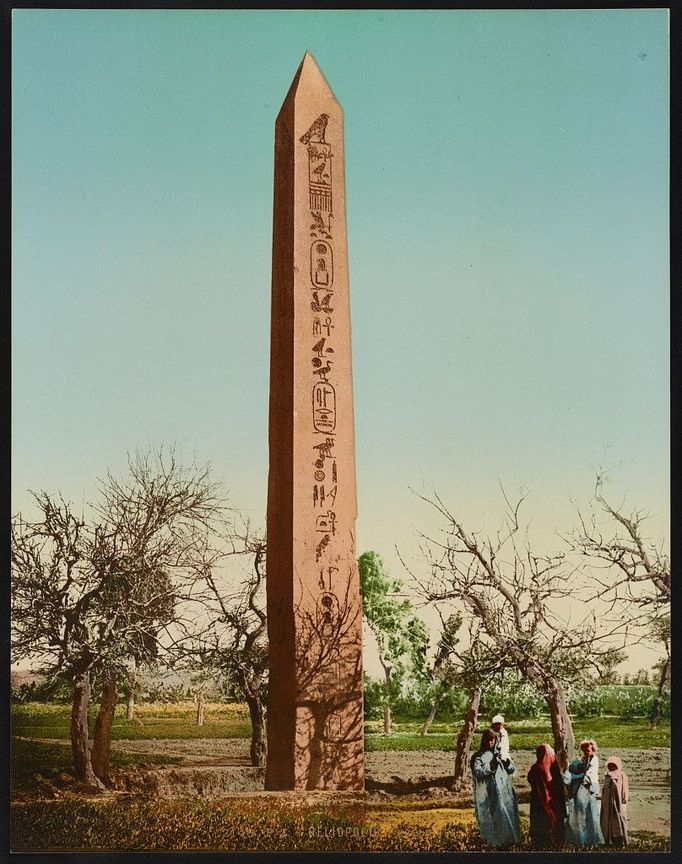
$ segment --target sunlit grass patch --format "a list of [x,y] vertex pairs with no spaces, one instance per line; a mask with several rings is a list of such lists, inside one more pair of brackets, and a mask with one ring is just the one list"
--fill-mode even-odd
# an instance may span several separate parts
[[470,830],[476,828],[475,816],[471,808],[456,809],[443,807],[432,807],[416,809],[408,807],[396,808],[392,807],[373,808],[367,812],[366,824],[372,826],[376,825],[383,830],[394,831],[401,828],[426,828],[432,831],[438,832],[457,828]]
[[228,802],[176,801],[156,801],[135,799],[108,803],[65,801],[13,805],[11,833],[13,851],[144,850],[291,850],[446,851],[466,851],[483,848],[472,821],[457,814],[448,822],[443,819],[435,826],[418,814],[399,825],[390,823],[386,815],[377,819],[362,805],[310,806],[269,799],[232,800]]
[[[317,806],[269,797],[223,801],[127,799],[112,802],[52,801],[12,805],[11,841],[12,851],[155,850],[329,851],[340,850],[439,852],[482,851],[486,848],[480,839],[472,811],[442,808],[400,808],[395,814],[385,805],[375,808],[360,803]],[[636,832],[627,851],[665,851],[670,847],[667,838],[645,832]],[[514,850],[528,849],[527,819],[522,818],[523,843]],[[591,851],[608,851],[602,847]]]
[[394,731],[390,736],[374,733],[366,734],[365,739],[365,750],[369,752],[376,751],[405,751],[430,750],[453,751],[455,747],[455,737],[453,733],[424,736],[408,732]]

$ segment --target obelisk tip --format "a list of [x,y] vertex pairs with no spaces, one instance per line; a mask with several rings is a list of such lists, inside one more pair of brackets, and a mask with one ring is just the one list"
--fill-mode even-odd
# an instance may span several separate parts
[[320,96],[329,96],[340,107],[335,95],[311,52],[307,49],[304,54],[280,111],[281,116],[292,99],[296,99],[298,93],[302,91],[314,91]]
[[299,68],[301,75],[314,75],[319,76],[327,87],[330,87],[324,76],[318,64],[310,50],[306,50],[303,57]]

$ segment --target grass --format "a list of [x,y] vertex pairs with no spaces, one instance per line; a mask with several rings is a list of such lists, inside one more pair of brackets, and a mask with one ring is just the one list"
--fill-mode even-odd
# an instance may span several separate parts
[[[315,806],[281,800],[202,801],[184,800],[148,800],[139,798],[106,802],[80,801],[75,800],[21,803],[12,805],[10,838],[12,852],[106,850],[172,850],[327,851],[340,850],[445,852],[484,850],[471,810],[419,807],[401,810],[398,819],[395,809],[360,804]],[[627,851],[669,851],[668,839],[646,832],[636,832]],[[522,816],[523,841],[514,851],[528,849],[527,820]]]
[[[112,726],[112,740],[228,738],[249,738],[252,733],[245,706],[232,703],[207,703],[205,711],[205,723],[197,727],[195,720],[195,706],[190,702],[141,704],[136,707],[134,720],[125,720],[125,705],[117,705]],[[33,702],[12,706],[12,733],[17,736],[44,738],[69,739],[70,715],[70,706],[61,704]],[[91,732],[97,711],[95,705],[89,715]]]
[[[670,720],[662,721],[658,728],[651,730],[646,719],[621,720],[617,718],[600,717],[589,719],[576,719],[573,724],[576,741],[586,738],[594,738],[601,747],[628,747],[645,749],[655,747],[670,747]],[[399,750],[454,750],[459,727],[455,724],[433,724],[427,736],[420,736],[421,722],[396,720],[393,725],[394,733],[390,736],[383,736],[380,731],[382,725],[378,720],[366,724],[366,751]],[[539,743],[553,740],[550,721],[547,717],[543,720],[511,721],[506,725],[514,750],[534,750]]]
[[[137,706],[135,720],[125,720],[125,706],[117,705],[112,728],[112,740],[228,738],[249,738],[251,730],[245,706],[233,703],[207,703],[205,725],[197,726],[195,722],[195,706],[190,702],[141,704]],[[645,748],[670,746],[670,720],[662,721],[656,730],[650,730],[646,718],[623,720],[612,716],[574,720],[575,739],[594,738],[603,747],[620,747]],[[419,734],[422,722],[398,717],[394,719],[394,734],[386,738],[381,733],[382,721],[367,721],[366,726],[366,747],[367,751],[388,750],[454,750],[459,723],[434,723],[427,737]],[[12,731],[15,736],[69,740],[70,706],[53,703],[27,703],[12,706]],[[551,726],[548,719],[511,721],[506,725],[515,749],[534,749],[539,742],[552,740]],[[91,714],[91,730],[94,724],[95,710]]]

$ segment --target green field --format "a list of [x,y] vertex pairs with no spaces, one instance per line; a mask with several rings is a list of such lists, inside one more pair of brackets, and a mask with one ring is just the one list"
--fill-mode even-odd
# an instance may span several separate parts
[[[623,747],[642,748],[670,746],[670,720],[662,721],[656,729],[650,729],[647,720],[640,718],[625,720],[614,717],[600,717],[574,720],[573,724],[576,741],[586,738],[594,738],[602,747]],[[427,736],[420,735],[421,723],[411,721],[401,722],[398,718],[393,725],[394,733],[390,736],[384,736],[381,732],[382,724],[375,720],[366,725],[365,747],[367,751],[386,750],[454,750],[459,727],[448,724],[433,724]],[[515,750],[534,750],[540,742],[552,741],[551,725],[548,716],[545,720],[511,721],[506,725]]]
[[[207,703],[204,726],[197,726],[195,722],[195,707],[191,702],[141,704],[136,707],[134,720],[125,720],[125,706],[117,705],[112,726],[112,740],[219,738],[249,738],[251,733],[248,712],[245,706],[231,703]],[[24,737],[69,739],[70,715],[70,706],[56,703],[31,702],[12,706],[11,721],[12,734]],[[94,724],[97,709],[93,708],[89,716],[91,731]]]
[[[136,707],[135,720],[125,720],[125,706],[117,706],[112,727],[112,740],[228,738],[250,738],[250,726],[245,706],[232,703],[207,703],[204,726],[196,726],[194,705],[190,702],[142,704]],[[651,730],[645,717],[625,720],[613,716],[573,720],[576,739],[593,737],[604,747],[628,747],[641,748],[670,746],[670,720],[661,721],[657,729]],[[393,734],[387,737],[382,734],[381,721],[367,721],[365,729],[366,750],[426,750],[430,749],[453,750],[459,727],[454,723],[434,723],[426,737],[419,734],[422,723],[397,717],[393,723]],[[61,704],[36,702],[12,706],[12,732],[15,736],[69,740],[70,706]],[[507,725],[515,749],[534,749],[538,743],[552,739],[549,717],[543,719],[510,721]],[[95,714],[94,710],[90,716],[92,729]]]

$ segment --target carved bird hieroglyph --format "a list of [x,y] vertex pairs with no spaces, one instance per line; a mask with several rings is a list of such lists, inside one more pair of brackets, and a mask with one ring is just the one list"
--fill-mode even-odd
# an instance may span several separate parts
[[317,230],[326,232],[327,228],[324,221],[319,212],[312,211],[311,215],[314,220],[313,224],[310,226],[312,230]]
[[326,376],[330,373],[331,369],[331,361],[328,361],[326,366],[313,370],[313,374],[320,375],[321,380],[326,381]]
[[329,119],[328,115],[323,113],[317,118],[306,133],[299,139],[301,143],[306,144],[311,140],[315,143],[325,143],[325,133],[327,124]]

